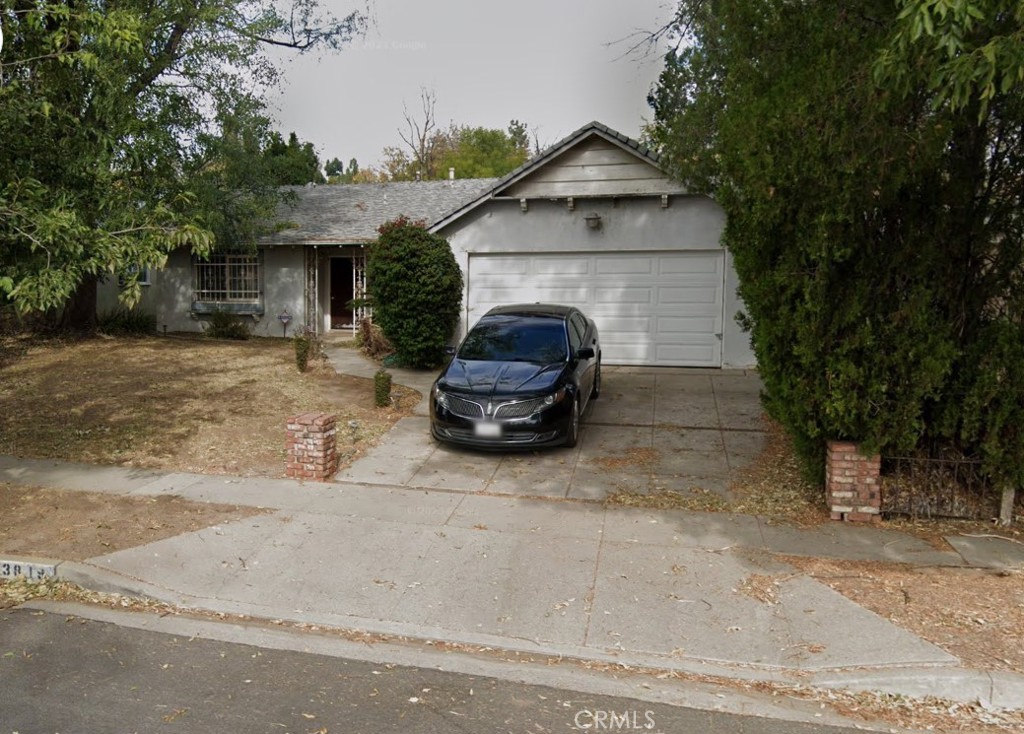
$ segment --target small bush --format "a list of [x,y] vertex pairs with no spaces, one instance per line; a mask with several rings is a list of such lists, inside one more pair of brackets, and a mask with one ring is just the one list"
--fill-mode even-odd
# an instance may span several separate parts
[[247,340],[251,334],[248,326],[242,319],[235,315],[224,311],[214,311],[209,317],[205,334],[211,338],[235,340]]
[[324,347],[323,342],[313,329],[305,327],[296,331],[293,341],[296,355],[296,364],[300,372],[305,372],[311,362],[315,362],[324,358]]
[[293,341],[294,345],[296,364],[299,372],[305,372],[307,368],[312,345],[310,336],[304,333],[300,333],[294,337]]
[[378,407],[385,407],[390,405],[391,399],[392,375],[383,369],[379,369],[374,376],[375,404]]
[[375,325],[369,318],[364,318],[360,323],[357,335],[357,343],[366,355],[375,360],[382,360],[394,353],[394,349],[381,330],[379,326]]
[[122,307],[99,315],[97,327],[101,333],[118,336],[151,335],[157,330],[157,319],[155,315],[147,312]]
[[367,282],[374,308],[374,320],[394,347],[399,362],[414,367],[432,367],[441,364],[444,359],[444,348],[459,319],[463,284],[462,273],[448,243],[443,237],[431,233],[421,225],[401,217],[381,226],[379,240],[369,248],[367,264]]

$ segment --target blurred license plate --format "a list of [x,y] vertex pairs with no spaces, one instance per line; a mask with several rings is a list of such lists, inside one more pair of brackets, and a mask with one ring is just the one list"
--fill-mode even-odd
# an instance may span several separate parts
[[479,437],[496,438],[501,436],[501,426],[499,423],[485,422],[475,423],[475,434]]

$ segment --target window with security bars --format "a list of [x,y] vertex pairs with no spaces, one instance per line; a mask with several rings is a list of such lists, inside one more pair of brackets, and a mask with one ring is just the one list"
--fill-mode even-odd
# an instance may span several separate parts
[[194,264],[194,292],[193,301],[201,303],[224,304],[258,304],[260,300],[260,268],[259,255],[255,253],[216,253],[203,260],[196,260]]

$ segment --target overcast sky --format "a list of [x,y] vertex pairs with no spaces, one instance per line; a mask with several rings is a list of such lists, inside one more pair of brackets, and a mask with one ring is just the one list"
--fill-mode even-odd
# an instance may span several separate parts
[[[303,141],[313,142],[322,160],[356,158],[362,168],[379,164],[383,147],[401,144],[397,130],[404,123],[403,102],[411,113],[420,114],[420,88],[432,90],[436,96],[436,115],[439,122],[504,129],[514,117],[536,131],[542,145],[551,144],[594,119],[630,136],[637,136],[645,119],[651,119],[645,98],[662,67],[662,51],[626,54],[640,32],[657,30],[671,18],[675,5],[671,0],[517,0],[508,3],[489,0],[375,0],[371,6],[373,21],[366,35],[338,54],[295,58],[284,64],[285,85],[270,102],[282,132],[295,131]],[[323,0],[340,17],[354,6],[344,0]]]

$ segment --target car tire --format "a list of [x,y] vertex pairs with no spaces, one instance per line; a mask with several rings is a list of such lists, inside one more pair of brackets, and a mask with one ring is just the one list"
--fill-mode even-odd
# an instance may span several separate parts
[[591,399],[595,399],[600,396],[601,388],[601,364],[598,360],[596,367],[595,375],[590,396]]
[[573,400],[568,431],[564,445],[566,448],[572,448],[576,446],[579,440],[580,428],[580,418],[579,399],[576,395]]

